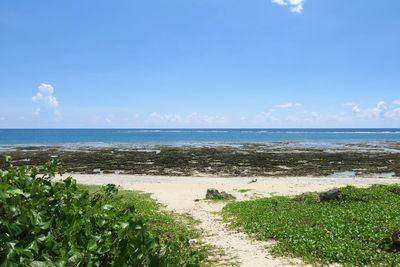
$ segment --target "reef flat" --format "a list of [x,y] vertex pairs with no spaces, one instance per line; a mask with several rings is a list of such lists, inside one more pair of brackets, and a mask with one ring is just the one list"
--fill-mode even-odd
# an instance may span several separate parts
[[167,145],[129,145],[119,144],[103,145],[78,144],[51,146],[37,145],[0,146],[0,166],[5,165],[5,156],[11,156],[15,165],[30,165],[39,166],[53,158],[60,159],[64,164],[66,172],[73,173],[91,174],[108,173],[146,175],[189,176],[201,176],[206,175],[227,177],[248,176],[269,176],[273,177],[292,176],[382,176],[387,177],[400,176],[400,142],[390,142],[338,144],[318,144],[287,142],[278,142],[274,143],[218,144]]

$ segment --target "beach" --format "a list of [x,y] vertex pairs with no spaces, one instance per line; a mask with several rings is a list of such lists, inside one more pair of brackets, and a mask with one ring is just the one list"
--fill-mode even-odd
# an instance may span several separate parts
[[[138,190],[149,193],[169,210],[189,215],[200,222],[199,226],[205,233],[204,242],[224,251],[228,260],[237,260],[241,266],[306,266],[300,259],[277,257],[272,256],[267,248],[273,246],[275,242],[264,242],[251,239],[246,234],[234,232],[221,222],[220,212],[226,203],[205,201],[206,189],[213,188],[227,192],[235,196],[238,201],[280,195],[286,195],[290,196],[308,192],[324,191],[349,185],[364,187],[375,184],[393,184],[400,183],[400,178],[379,178],[319,177],[258,177],[256,182],[249,184],[253,179],[246,177],[192,177],[158,176],[117,175],[103,174],[91,175],[75,174],[73,176],[79,183],[102,185],[112,183],[120,186],[125,189]],[[223,260],[220,266],[224,266]]]

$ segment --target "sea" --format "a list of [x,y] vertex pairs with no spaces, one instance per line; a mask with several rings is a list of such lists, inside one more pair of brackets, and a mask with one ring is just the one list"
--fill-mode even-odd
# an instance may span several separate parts
[[279,142],[344,143],[385,142],[400,142],[400,128],[378,129],[308,129],[300,129],[0,129],[0,145],[54,145],[77,144],[97,145],[116,144],[185,144],[218,143],[256,143]]

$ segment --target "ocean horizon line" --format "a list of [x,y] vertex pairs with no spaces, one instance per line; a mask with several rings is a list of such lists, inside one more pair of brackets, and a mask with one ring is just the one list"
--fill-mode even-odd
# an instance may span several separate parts
[[214,127],[216,128],[210,127],[176,127],[172,128],[166,127],[143,127],[138,128],[134,127],[130,128],[131,127],[112,127],[108,128],[98,127],[100,128],[95,127],[91,128],[87,127],[67,127],[53,128],[49,127],[49,128],[44,127],[42,128],[0,128],[0,130],[287,130],[298,129],[305,130],[309,129],[314,130],[323,130],[342,129],[347,130],[362,129],[369,130],[367,129],[380,130],[395,130],[400,129],[400,127],[262,127],[258,128],[254,127]]

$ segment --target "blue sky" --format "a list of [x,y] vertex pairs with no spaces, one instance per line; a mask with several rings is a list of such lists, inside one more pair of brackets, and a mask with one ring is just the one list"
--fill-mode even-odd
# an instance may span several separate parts
[[0,6],[0,128],[83,127],[260,127],[400,127],[400,0],[375,1],[355,0],[235,0],[154,0],[138,1],[126,0],[106,1],[102,0],[70,1],[39,0],[35,1],[1,0]]

